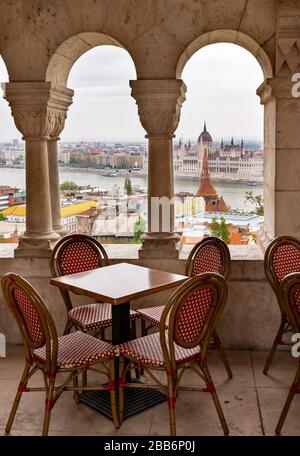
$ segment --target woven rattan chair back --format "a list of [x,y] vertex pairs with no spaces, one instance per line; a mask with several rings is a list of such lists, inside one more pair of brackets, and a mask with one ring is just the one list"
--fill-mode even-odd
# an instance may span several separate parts
[[214,272],[218,273],[227,279],[230,271],[230,253],[227,244],[220,238],[212,236],[213,237],[207,237],[195,245],[190,254],[187,261],[185,275],[192,276],[208,272]]
[[281,296],[281,301],[285,312],[292,326],[294,331],[300,333],[300,272],[288,274],[281,282],[279,292]]
[[[96,240],[89,236],[81,234],[73,234],[64,237],[58,242],[52,252],[50,260],[50,268],[53,277],[63,276],[69,274],[77,273],[86,271],[109,265],[109,262],[107,254],[103,246]],[[71,297],[69,291],[65,290],[60,290],[66,309],[67,313],[72,310],[73,307]],[[68,318],[64,332],[65,334],[69,333],[73,325]]]
[[[193,348],[199,345],[199,355],[201,345],[201,356],[205,357],[216,321],[223,309],[227,298],[227,285],[225,280],[220,274],[214,273],[205,273],[193,277],[183,284],[173,293],[165,307],[160,324],[160,338],[167,368],[176,369],[175,344],[185,348]],[[165,332],[166,319],[169,317],[168,341],[166,341]]]
[[296,238],[288,236],[281,236],[274,239],[267,247],[264,258],[264,262],[265,274],[275,293],[276,294],[281,311],[284,312],[282,308],[279,290],[281,281],[283,280],[285,276],[291,273],[300,271],[300,243]]
[[90,236],[80,234],[73,234],[64,237],[58,242],[53,250],[51,257],[50,264],[52,276],[54,277],[81,272],[98,268],[109,264],[107,253],[101,244]]
[[26,358],[27,360],[31,360],[31,356],[32,350],[40,348],[45,345],[47,354],[46,371],[51,372],[56,365],[58,344],[57,334],[54,322],[48,310],[44,304],[41,297],[36,291],[25,279],[18,275],[13,273],[6,273],[1,280],[2,290],[5,300],[17,323],[23,340]]

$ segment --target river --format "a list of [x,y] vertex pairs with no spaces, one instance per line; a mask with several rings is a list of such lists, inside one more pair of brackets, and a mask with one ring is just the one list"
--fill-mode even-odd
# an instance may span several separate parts
[[[252,191],[254,195],[263,194],[263,186],[259,184],[253,187],[238,183],[218,183],[214,184],[220,196],[222,195],[227,204],[233,209],[250,209],[253,207],[249,203],[245,205],[245,192]],[[105,190],[111,190],[114,184],[116,184],[123,188],[125,176],[108,177],[92,172],[64,171],[60,169],[60,182],[69,181],[73,181],[80,185],[88,185],[100,187]],[[0,185],[6,185],[15,186],[21,188],[25,188],[25,169],[4,168],[0,168]],[[185,180],[175,180],[175,191],[186,191],[195,192],[198,187],[197,181]],[[132,176],[131,179],[133,185],[138,185],[146,189],[147,185],[147,178]]]

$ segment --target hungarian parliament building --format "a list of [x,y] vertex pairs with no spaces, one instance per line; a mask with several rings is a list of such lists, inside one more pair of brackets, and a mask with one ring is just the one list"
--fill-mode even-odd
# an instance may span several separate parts
[[219,147],[215,146],[211,136],[207,130],[206,123],[204,123],[204,128],[198,139],[197,143],[191,146],[191,143],[185,144],[180,140],[178,145],[174,147],[174,172],[176,177],[199,177],[205,150],[207,152],[209,169],[212,180],[229,181],[233,180],[243,182],[248,181],[259,182],[263,182],[264,162],[264,155],[263,150],[247,149],[244,146],[244,141],[237,145],[232,137],[230,144],[224,144],[223,139]]

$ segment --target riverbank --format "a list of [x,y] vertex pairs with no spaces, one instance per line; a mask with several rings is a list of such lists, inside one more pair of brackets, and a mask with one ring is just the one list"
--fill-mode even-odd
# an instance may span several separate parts
[[[143,178],[147,178],[147,172],[139,170],[139,171],[130,170],[122,169],[110,169],[112,170],[93,168],[77,168],[66,166],[60,166],[60,170],[70,172],[87,172],[92,173],[99,174],[103,176],[110,177],[124,176],[128,174],[132,176]],[[263,185],[262,178],[254,178],[250,181],[247,179],[241,179],[243,178],[236,179],[226,175],[218,176],[211,174],[211,178],[213,182],[218,183],[222,183],[243,184],[251,186],[256,186]],[[183,180],[186,181],[199,181],[199,175],[181,174],[175,174],[174,176],[177,181]]]
[[[90,185],[94,187],[98,187],[103,190],[112,191],[115,185],[122,189],[124,188],[125,174],[117,174],[117,176],[111,177],[106,176],[98,172],[94,172],[84,169],[79,170],[74,168],[60,167],[59,178],[61,183],[65,181],[74,181],[77,185],[84,186]],[[215,186],[220,196],[222,195],[227,204],[232,209],[236,209],[253,210],[253,205],[248,202],[245,204],[245,192],[253,191],[254,196],[263,194],[263,186],[258,184],[257,186],[251,187],[246,184],[235,182],[216,182]],[[6,185],[15,186],[21,189],[25,189],[25,170],[17,168],[0,168],[0,185]],[[181,179],[176,178],[174,184],[175,188],[175,192],[189,192],[194,193],[198,190],[199,180]],[[131,175],[132,186],[138,186],[147,192],[147,178],[139,175]]]

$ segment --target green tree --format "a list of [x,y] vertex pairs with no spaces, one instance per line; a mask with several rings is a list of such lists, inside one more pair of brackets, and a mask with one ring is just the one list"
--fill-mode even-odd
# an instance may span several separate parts
[[134,242],[137,243],[141,243],[141,236],[145,233],[146,229],[146,223],[144,219],[139,216],[134,225]]
[[225,242],[228,244],[230,243],[229,234],[228,224],[226,224],[224,217],[220,217],[220,221],[218,221],[216,216],[215,215],[212,219],[211,226],[211,231],[213,236],[216,236],[220,238]]
[[226,244],[228,244],[230,243],[229,234],[228,224],[226,224],[224,217],[221,217],[220,220],[220,236]]
[[60,186],[60,190],[62,191],[66,191],[75,190],[79,187],[78,186],[75,182],[71,181],[65,181]]
[[6,221],[7,219],[7,217],[5,215],[1,214],[0,215],[0,221]]
[[124,190],[125,190],[127,195],[130,196],[133,194],[132,186],[131,181],[131,179],[127,176],[126,175],[124,186]]
[[263,216],[264,214],[264,200],[262,195],[258,195],[254,196],[252,191],[245,193],[245,202],[250,202],[254,204],[255,208],[255,213],[260,216]]

